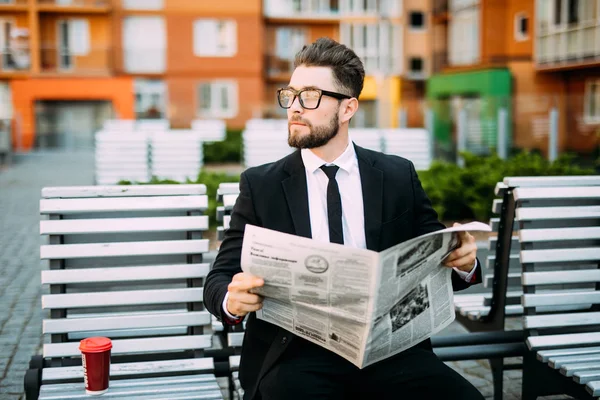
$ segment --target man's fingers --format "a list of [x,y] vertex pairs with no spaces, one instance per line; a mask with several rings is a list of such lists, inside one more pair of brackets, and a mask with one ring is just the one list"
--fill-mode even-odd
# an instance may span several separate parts
[[465,256],[457,259],[453,261],[444,263],[445,266],[450,267],[456,267],[460,269],[463,267],[469,266],[473,266],[475,263],[475,257],[473,254],[469,254]]
[[263,299],[263,298],[257,295],[245,292],[238,292],[236,293],[231,293],[229,299],[232,301],[238,302],[243,304],[252,305],[260,303],[262,303]]
[[470,253],[476,253],[477,247],[475,243],[467,243],[456,249],[452,252],[450,254],[446,259],[445,262],[450,262],[461,258],[465,256]]
[[228,287],[229,291],[243,291],[245,292],[251,289],[256,287],[260,287],[264,285],[264,280],[260,278],[252,277],[241,277],[236,280],[236,275]]

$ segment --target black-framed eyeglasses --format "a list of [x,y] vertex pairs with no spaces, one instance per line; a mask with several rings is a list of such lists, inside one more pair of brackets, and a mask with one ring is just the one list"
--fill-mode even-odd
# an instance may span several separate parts
[[312,88],[297,90],[290,88],[281,88],[277,90],[277,98],[280,106],[285,109],[289,109],[292,105],[296,97],[298,97],[302,108],[310,110],[316,109],[319,107],[322,96],[325,95],[335,98],[339,100],[352,98],[352,96],[320,89]]

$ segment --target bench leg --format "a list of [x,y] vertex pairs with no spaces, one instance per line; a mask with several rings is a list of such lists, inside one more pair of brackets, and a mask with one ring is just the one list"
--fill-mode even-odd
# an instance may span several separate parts
[[24,390],[27,400],[37,400],[39,396],[40,389],[41,383],[41,369],[28,369],[25,374],[24,379]]
[[497,358],[495,359],[489,359],[490,364],[491,368],[494,388],[494,400],[503,400],[503,380],[504,362],[503,358]]

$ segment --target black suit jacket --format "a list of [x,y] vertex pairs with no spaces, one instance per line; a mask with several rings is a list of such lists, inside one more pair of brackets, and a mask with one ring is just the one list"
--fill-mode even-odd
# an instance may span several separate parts
[[[240,180],[240,193],[231,215],[230,227],[226,232],[212,269],[206,279],[204,290],[204,302],[207,309],[221,320],[224,320],[222,306],[228,285],[235,274],[241,272],[240,261],[245,224],[251,224],[282,232],[310,238],[311,232],[306,175],[300,152],[296,151],[277,162],[249,169],[242,173]],[[368,249],[379,252],[399,243],[429,232],[443,229],[444,225],[439,222],[437,216],[421,185],[412,162],[400,157],[387,155],[355,146],[361,179],[364,207],[366,244]],[[290,332],[256,318],[254,312],[248,316],[242,351],[240,370],[240,380],[248,398],[254,398],[258,383],[264,374],[273,366],[295,336]],[[468,284],[453,271],[452,280],[455,291],[467,288]],[[481,269],[477,268],[476,284],[481,281]],[[424,346],[432,349],[428,339]]]

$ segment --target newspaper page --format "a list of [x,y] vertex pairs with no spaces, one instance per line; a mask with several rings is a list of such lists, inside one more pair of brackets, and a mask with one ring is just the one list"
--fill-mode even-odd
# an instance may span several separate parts
[[253,291],[264,297],[263,308],[256,313],[258,318],[274,324],[340,355],[361,369],[409,348],[443,329],[454,320],[453,293],[450,275],[452,270],[441,266],[444,258],[458,246],[457,231],[490,231],[489,225],[474,222],[420,236],[379,253],[373,251],[318,241],[250,225],[246,225],[241,262],[242,270],[264,279],[265,285]]

